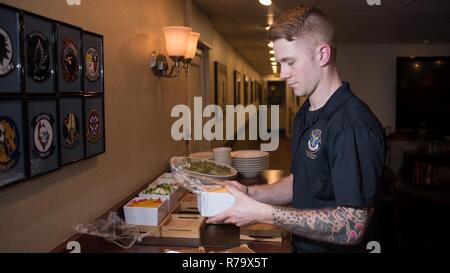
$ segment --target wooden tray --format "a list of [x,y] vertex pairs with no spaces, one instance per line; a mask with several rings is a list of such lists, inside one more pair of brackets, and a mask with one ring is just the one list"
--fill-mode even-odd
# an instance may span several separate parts
[[169,211],[167,215],[157,226],[141,225],[137,225],[138,228],[140,232],[147,233],[147,232],[151,234],[151,236],[156,237],[161,237],[161,228],[170,218],[171,214],[180,212],[180,199],[177,204]]
[[205,218],[199,215],[193,214],[171,214],[168,219],[161,228],[161,237],[189,238],[200,238],[201,234],[201,231]]
[[247,244],[242,244],[238,247],[234,247],[229,249],[218,251],[211,251],[208,253],[255,253],[255,251],[250,248],[249,248]]
[[278,242],[282,242],[283,236],[283,229],[280,228],[273,225],[269,224],[258,223],[240,228],[240,239],[246,241],[265,241]]
[[199,213],[197,203],[197,196],[193,193],[189,192],[181,199],[180,206],[180,211],[182,212]]
[[256,236],[241,235],[243,234],[240,235],[240,240],[243,241],[253,241],[270,242],[277,242],[282,243],[283,239],[282,237],[274,237]]

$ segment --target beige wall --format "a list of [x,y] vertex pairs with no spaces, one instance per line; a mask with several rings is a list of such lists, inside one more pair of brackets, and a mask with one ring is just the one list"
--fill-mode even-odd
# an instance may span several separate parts
[[395,131],[396,80],[396,56],[448,56],[450,53],[450,44],[434,44],[430,45],[416,44],[407,44],[405,45],[342,45],[338,47],[337,63],[342,79],[350,82],[350,86],[355,93],[366,102],[384,126],[391,126]]
[[[187,104],[187,81],[183,76],[179,79],[158,79],[151,74],[148,65],[149,57],[153,49],[164,52],[164,48],[161,27],[168,25],[179,25],[185,22],[185,2],[181,0],[120,0],[114,1],[108,0],[82,1],[82,6],[68,6],[64,0],[0,0],[1,2],[61,21],[76,25],[90,31],[104,34],[105,62],[105,81],[106,153],[97,157],[70,165],[42,177],[19,183],[0,191],[0,252],[44,252],[50,250],[72,234],[75,224],[90,222],[156,175],[165,169],[171,156],[188,152],[184,142],[174,142],[170,136],[170,129],[174,119],[170,118],[170,111],[173,106],[180,103]],[[194,30],[200,30],[205,40],[212,45],[210,69],[214,60],[219,60],[229,68],[229,80],[232,87],[232,68],[236,67],[244,73],[254,73],[250,68],[220,36],[212,28],[208,20],[199,11],[195,11],[192,19]]]

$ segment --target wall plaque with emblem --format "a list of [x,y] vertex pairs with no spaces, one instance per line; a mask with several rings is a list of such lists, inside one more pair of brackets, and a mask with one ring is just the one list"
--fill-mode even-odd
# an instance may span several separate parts
[[25,68],[25,79],[26,93],[41,93],[46,94],[55,92],[54,76],[55,70],[53,49],[54,51],[53,38],[53,23],[47,19],[33,14],[25,13],[23,18],[24,22],[24,48],[25,58],[24,62]]
[[45,174],[67,165],[105,152],[104,89],[104,59],[103,36],[72,25],[0,3],[0,189],[15,182]]
[[57,26],[57,49],[58,85],[58,91],[62,93],[82,93],[82,88],[81,84],[82,80],[82,66],[83,64],[81,50],[81,29],[74,26],[58,23]]
[[19,15],[20,11],[4,6],[0,6],[0,94],[9,93],[13,94],[16,93],[21,93],[20,76],[21,78],[20,67],[20,32],[19,34],[20,26]]
[[91,157],[99,154],[105,152],[105,142],[104,119],[104,103],[102,95],[85,95],[85,123],[86,133],[86,157]]
[[104,84],[103,79],[103,36],[93,33],[84,31],[83,34],[83,54],[82,58],[83,64],[84,86],[83,90],[86,92],[102,93]]
[[59,120],[60,135],[61,137],[60,141],[61,153],[61,165],[65,165],[84,159],[84,133],[83,122],[84,118],[83,107],[83,96],[72,96],[70,97],[59,97],[59,107],[60,111]]
[[56,99],[34,99],[28,101],[28,135],[29,143],[30,175],[34,176],[52,171],[59,168],[58,141],[58,121]]
[[21,100],[13,99],[2,99],[0,102],[0,187],[7,185],[16,181],[24,179],[26,176],[25,159],[25,149],[23,123],[23,106]]

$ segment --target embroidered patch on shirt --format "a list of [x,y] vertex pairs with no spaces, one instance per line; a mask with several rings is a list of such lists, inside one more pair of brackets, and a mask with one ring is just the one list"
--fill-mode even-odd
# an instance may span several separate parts
[[311,132],[310,137],[307,144],[306,155],[312,159],[314,159],[318,156],[317,155],[316,153],[320,150],[321,140],[321,130],[319,129],[313,129]]

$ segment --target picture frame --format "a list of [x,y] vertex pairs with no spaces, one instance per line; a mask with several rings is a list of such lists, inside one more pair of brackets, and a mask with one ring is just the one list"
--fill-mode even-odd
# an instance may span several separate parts
[[103,44],[103,36],[92,32],[83,31],[83,55],[82,59],[83,63],[83,91],[86,93],[104,93],[104,66],[103,59],[104,61]]
[[[0,190],[21,180],[31,179],[51,172],[61,167],[105,152],[104,68],[104,48],[102,35],[84,30],[80,27],[72,25],[0,3]],[[86,127],[90,125],[86,119],[86,111],[92,108],[97,109],[98,138],[87,147],[86,142],[91,135],[86,134]]]
[[27,100],[27,110],[28,116],[27,120],[28,138],[28,143],[29,147],[28,151],[29,161],[29,176],[32,177],[45,174],[59,168],[60,167],[59,148],[59,138],[58,129],[59,119],[56,98],[47,97],[47,98],[40,97],[38,98],[31,98]]
[[234,92],[234,106],[242,104],[242,78],[240,72],[234,70]]
[[24,75],[25,93],[30,94],[53,94],[56,92],[55,79],[55,73],[54,36],[54,23],[50,20],[44,17],[32,13],[24,12],[23,17],[24,33],[23,31],[24,51]]
[[22,180],[27,177],[26,158],[26,154],[27,146],[25,140],[26,133],[24,129],[23,118],[24,120],[24,108],[22,100],[11,98],[2,98],[0,101],[0,188]]
[[103,94],[84,94],[84,120],[85,128],[84,126],[85,136],[85,158],[88,158],[104,153],[106,149],[105,140],[105,123],[104,102],[104,98]]
[[225,65],[215,61],[214,64],[215,86],[215,104],[221,107],[224,112],[227,101],[227,69]]
[[0,84],[0,94],[22,94],[22,72],[20,68],[22,66],[21,59],[22,52],[20,31],[21,27],[20,18],[20,10],[15,9],[4,5],[0,5]]
[[85,158],[85,150],[84,117],[84,101],[83,96],[64,96],[59,98],[59,131],[60,137],[61,167],[81,160]]
[[82,32],[81,28],[64,23],[58,22],[56,25],[56,39],[55,37],[57,51],[57,55],[55,59],[58,77],[57,84],[58,93],[82,93],[82,83],[83,77],[82,73],[83,69],[82,54]]

